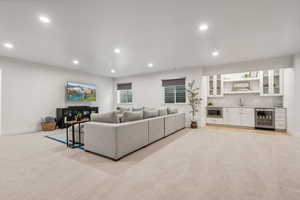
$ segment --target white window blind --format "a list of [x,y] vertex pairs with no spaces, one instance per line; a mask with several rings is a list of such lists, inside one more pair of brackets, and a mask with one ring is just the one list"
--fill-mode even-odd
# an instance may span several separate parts
[[162,80],[163,91],[164,97],[164,103],[186,103],[186,99],[185,84],[185,78],[180,78],[182,79],[176,79]]

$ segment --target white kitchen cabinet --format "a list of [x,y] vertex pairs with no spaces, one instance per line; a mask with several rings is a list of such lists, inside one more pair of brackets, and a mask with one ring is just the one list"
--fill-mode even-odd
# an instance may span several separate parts
[[222,97],[223,95],[223,84],[222,75],[218,74],[219,75],[213,75],[209,76],[208,81],[208,97]]
[[280,130],[285,130],[287,129],[286,122],[286,109],[282,108],[276,108],[275,111],[275,129]]
[[223,112],[224,121],[224,125],[238,126],[253,127],[254,127],[255,122],[254,121],[254,109],[252,108],[224,108],[224,114]]
[[269,70],[261,71],[260,91],[260,95],[263,96],[282,96],[283,94],[283,73],[284,73],[283,69],[277,69],[275,70]]
[[206,121],[207,124],[215,124],[220,125],[224,124],[223,119],[224,118],[207,118]]
[[240,126],[240,108],[224,108],[223,111],[224,124],[226,125],[239,126]]
[[254,127],[255,125],[254,109],[252,108],[241,108],[240,115],[240,126],[250,127]]

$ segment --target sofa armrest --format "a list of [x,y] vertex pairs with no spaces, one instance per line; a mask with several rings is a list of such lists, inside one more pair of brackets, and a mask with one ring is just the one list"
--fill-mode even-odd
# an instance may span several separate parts
[[94,122],[87,122],[89,123],[85,123],[85,131],[84,138],[85,146],[85,150],[92,152],[109,157],[115,159],[116,159],[116,126],[117,124],[100,123]]
[[118,159],[138,149],[147,145],[148,145],[148,121],[146,120],[142,120],[138,121],[121,124],[117,127],[116,134],[116,144],[117,146],[116,151],[116,155],[117,159]]

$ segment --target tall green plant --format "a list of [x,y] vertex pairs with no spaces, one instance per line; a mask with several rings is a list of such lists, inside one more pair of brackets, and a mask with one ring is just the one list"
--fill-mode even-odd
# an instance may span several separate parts
[[192,109],[190,113],[192,114],[192,120],[195,121],[195,118],[196,114],[199,110],[199,106],[201,102],[202,98],[199,97],[199,88],[194,88],[195,80],[194,80],[190,82],[189,82],[186,90],[188,99],[189,102],[187,103],[191,106],[191,110]]

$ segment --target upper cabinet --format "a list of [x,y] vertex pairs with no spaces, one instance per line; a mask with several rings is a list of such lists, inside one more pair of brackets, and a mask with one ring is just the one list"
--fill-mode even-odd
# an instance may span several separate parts
[[223,86],[222,75],[218,74],[219,75],[213,75],[209,76],[208,81],[208,90],[209,88],[208,95],[210,97],[222,97],[223,95]]
[[283,96],[283,81],[284,69],[275,69],[273,70],[269,70],[253,72],[249,72],[228,74],[222,74],[212,75],[208,77],[208,97],[223,97],[224,95],[241,94],[250,94],[248,93],[258,94],[261,96]]
[[283,95],[283,70],[281,69],[278,69],[274,70],[268,70],[262,71],[260,72],[261,76],[261,84],[260,86],[261,90],[260,95],[263,96],[279,96]]

